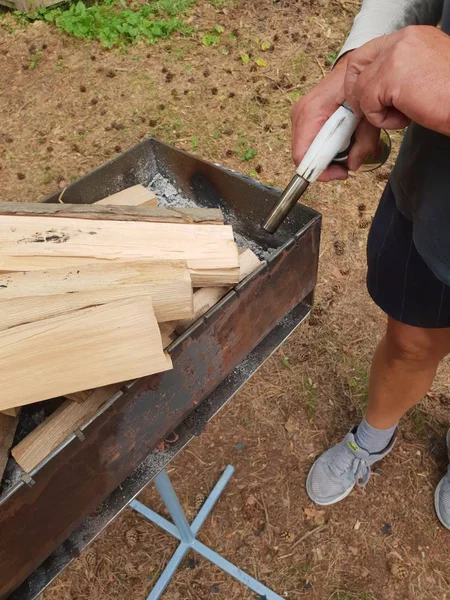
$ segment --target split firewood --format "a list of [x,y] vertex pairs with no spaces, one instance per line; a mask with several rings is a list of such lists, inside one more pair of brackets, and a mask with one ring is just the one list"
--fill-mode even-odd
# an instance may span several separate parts
[[106,386],[97,389],[91,394],[89,401],[81,404],[67,400],[54,412],[16,446],[12,450],[12,455],[23,470],[29,473],[36,467],[50,454],[82,425],[94,417],[98,410],[120,390],[123,383]]
[[185,261],[162,261],[114,262],[101,265],[97,264],[61,269],[12,273],[0,275],[0,330],[22,324],[40,320],[88,307],[139,296],[151,296],[157,321],[164,322],[179,318],[192,316],[192,286],[190,274]]
[[13,216],[0,216],[0,226],[2,233],[0,240],[0,272],[27,271],[76,266],[80,264],[104,264],[109,261],[186,260],[195,287],[236,284],[239,278],[238,253],[231,226],[225,225],[185,225],[170,223],[151,223],[145,222],[85,220],[65,218]]
[[13,443],[14,437],[18,422],[17,417],[8,416],[4,414],[0,414],[0,484],[2,479],[8,460],[11,447]]
[[[230,291],[231,287],[207,287],[195,290],[193,298],[194,305],[193,316],[179,321],[175,325],[175,330],[177,334],[181,334],[220,300],[224,295]],[[249,249],[239,249],[239,281],[241,281],[258,268],[261,263],[260,259]]]
[[158,200],[155,194],[150,190],[141,185],[132,186],[96,202],[95,204],[129,206],[158,206]]
[[[34,469],[52,452],[61,444],[65,442],[75,430],[95,416],[100,408],[116,393],[121,389],[124,383],[88,391],[72,394],[71,399],[66,401],[62,406],[13,449],[12,453],[17,462],[26,472],[30,472]],[[240,253],[241,265],[240,275],[243,279],[256,269],[262,263],[251,250],[246,249]],[[160,327],[164,349],[176,339],[175,333],[176,323],[163,323]],[[197,319],[211,307],[206,302],[201,310],[198,303]],[[195,305],[195,296],[204,290],[197,290],[194,294],[194,307]],[[78,402],[72,402],[75,396]],[[224,294],[229,290],[225,289]]]
[[[0,399],[0,410],[23,405],[91,388],[95,388],[164,371],[171,368],[171,360],[163,351],[161,336],[150,298],[139,297],[110,303],[19,326],[0,332],[0,374],[2,382],[2,395]],[[30,378],[30,364],[34,375]]]
[[189,208],[173,208],[153,206],[129,206],[105,204],[64,204],[40,203],[0,202],[0,215],[15,217],[32,217],[36,219],[59,218],[100,221],[130,221],[162,223],[223,225],[224,221],[221,209]]

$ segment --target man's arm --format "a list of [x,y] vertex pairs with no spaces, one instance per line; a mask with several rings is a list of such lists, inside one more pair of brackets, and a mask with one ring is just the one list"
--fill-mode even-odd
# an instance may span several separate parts
[[[313,90],[295,104],[292,111],[292,153],[295,163],[299,164],[309,146],[327,119],[338,107],[337,97],[344,83],[347,61],[351,51],[374,39],[391,33],[410,25],[437,25],[441,18],[443,4],[443,0],[363,0],[361,11],[356,17],[349,36],[339,54],[339,61],[331,73],[326,76]],[[379,137],[379,130],[363,118],[355,133],[356,141],[351,150],[348,163],[352,170],[357,170],[365,158],[376,148]],[[346,169],[333,164],[321,175],[320,180],[343,179],[347,177]]]
[[361,10],[354,20],[353,26],[347,39],[339,54],[338,58],[348,51],[353,50],[376,38],[396,31],[409,25],[437,25],[441,18],[444,0],[363,0]]

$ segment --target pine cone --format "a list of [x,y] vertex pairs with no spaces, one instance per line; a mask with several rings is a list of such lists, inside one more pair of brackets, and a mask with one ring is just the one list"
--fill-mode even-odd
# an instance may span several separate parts
[[84,556],[85,562],[89,569],[93,570],[96,568],[97,564],[97,553],[95,549],[93,548],[89,548],[86,552]]
[[128,529],[125,534],[125,537],[127,545],[131,548],[135,547],[138,542],[138,533],[136,529],[132,528],[133,529]]
[[407,578],[408,576],[408,570],[407,566],[402,563],[398,562],[392,562],[390,565],[390,571],[393,576],[397,579],[399,580],[403,580]]
[[195,495],[195,499],[194,502],[196,510],[200,510],[207,498],[206,495],[200,492]]
[[339,256],[343,255],[345,250],[345,243],[341,241],[338,240],[334,242],[334,246],[336,255]]
[[289,530],[285,530],[280,533],[280,537],[284,542],[288,543],[292,543],[294,540],[294,535]]

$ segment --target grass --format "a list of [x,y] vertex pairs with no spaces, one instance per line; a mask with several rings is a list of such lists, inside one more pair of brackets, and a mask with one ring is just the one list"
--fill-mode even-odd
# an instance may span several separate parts
[[141,40],[149,44],[155,43],[158,39],[167,38],[175,33],[186,35],[192,34],[195,30],[186,24],[182,17],[198,0],[161,0],[143,5],[133,2],[128,6],[125,0],[104,0],[95,4],[89,4],[81,0],[67,6],[39,10],[29,14],[14,12],[16,19],[23,23],[40,20],[55,24],[60,31],[81,39],[98,40],[106,48],[124,47]]
[[312,423],[315,419],[317,411],[317,396],[318,394],[317,385],[313,383],[310,379],[306,379],[303,384],[304,400],[304,406],[306,415],[309,421]]

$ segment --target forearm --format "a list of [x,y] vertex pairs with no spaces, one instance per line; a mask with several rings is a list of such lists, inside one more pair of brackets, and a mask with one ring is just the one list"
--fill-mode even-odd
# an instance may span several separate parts
[[443,4],[443,0],[363,0],[361,10],[355,19],[349,35],[339,54],[338,58],[347,52],[359,47],[377,37],[391,33],[409,25],[437,25],[441,19]]

